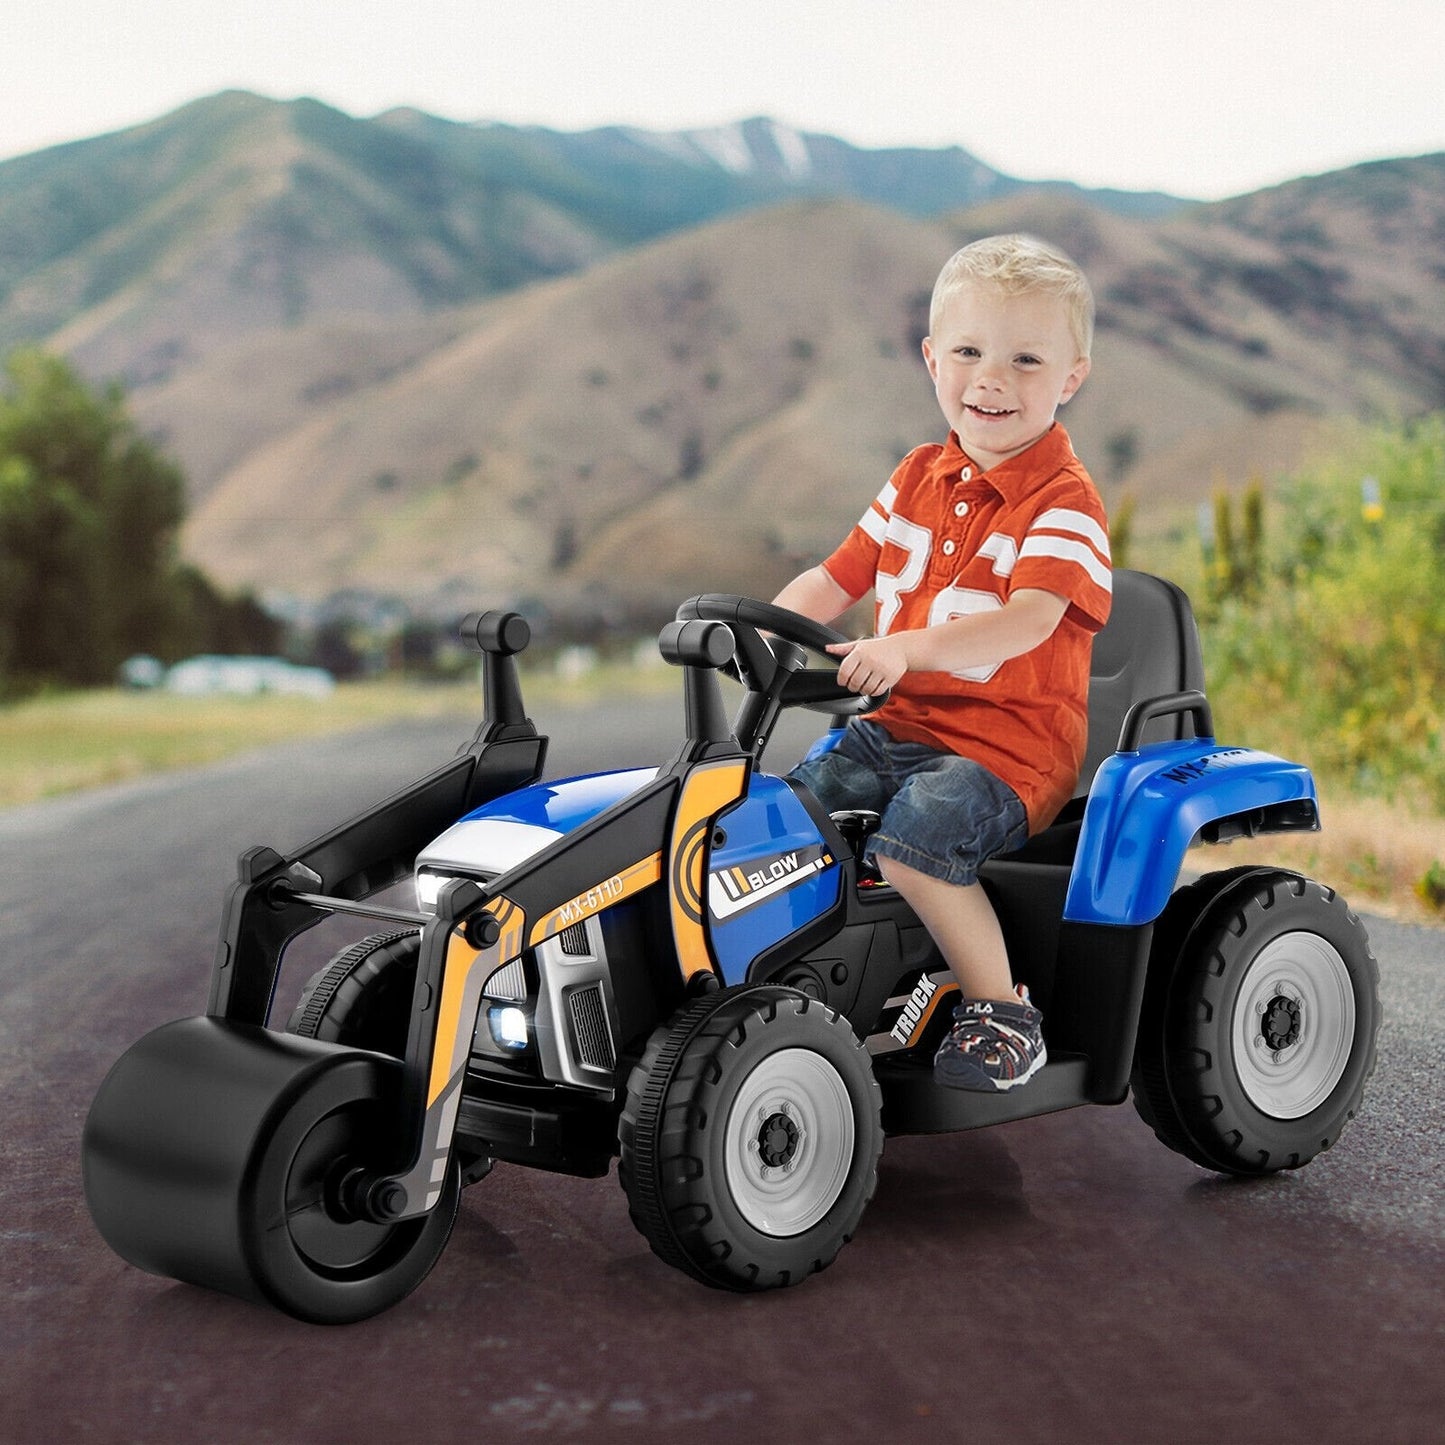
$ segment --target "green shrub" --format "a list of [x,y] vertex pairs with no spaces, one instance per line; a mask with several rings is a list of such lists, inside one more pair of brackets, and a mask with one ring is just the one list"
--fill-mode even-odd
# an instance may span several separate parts
[[1277,544],[1265,539],[1262,586],[1223,597],[1202,611],[1206,658],[1218,713],[1258,745],[1285,750],[1359,793],[1424,801],[1445,812],[1445,436],[1445,413],[1400,428],[1372,430],[1336,457],[1297,476],[1279,492]]
[[1433,860],[1417,882],[1415,890],[1417,895],[1426,906],[1436,911],[1445,911],[1445,866],[1438,860]]

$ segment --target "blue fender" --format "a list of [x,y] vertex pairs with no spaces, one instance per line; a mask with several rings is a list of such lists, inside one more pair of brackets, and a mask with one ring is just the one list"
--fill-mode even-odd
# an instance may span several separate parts
[[1200,832],[1226,820],[1239,820],[1238,828],[1221,830],[1243,834],[1289,828],[1317,828],[1317,797],[1313,777],[1306,767],[1252,749],[1219,747],[1213,737],[1197,737],[1114,754],[1101,763],[1090,790],[1064,909],[1065,921],[1136,927],[1158,918],[1175,886],[1188,848]]

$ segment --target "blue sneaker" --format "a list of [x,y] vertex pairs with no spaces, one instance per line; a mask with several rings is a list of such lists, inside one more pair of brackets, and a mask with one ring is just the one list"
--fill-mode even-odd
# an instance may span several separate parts
[[982,1000],[965,1001],[954,1010],[955,1023],[935,1054],[934,1081],[947,1087],[989,1092],[1007,1091],[1027,1082],[1046,1061],[1046,1050],[1041,1031],[1041,1012],[1031,1005],[1027,989],[1020,984],[1017,1003]]

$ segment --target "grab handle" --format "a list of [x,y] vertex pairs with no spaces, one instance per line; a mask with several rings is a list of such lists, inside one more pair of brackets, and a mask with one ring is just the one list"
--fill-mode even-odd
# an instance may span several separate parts
[[1215,736],[1211,705],[1203,693],[1196,690],[1192,690],[1142,700],[1131,707],[1124,719],[1117,747],[1118,752],[1137,752],[1141,744],[1144,730],[1149,722],[1161,716],[1188,713],[1193,715],[1196,736],[1211,738]]

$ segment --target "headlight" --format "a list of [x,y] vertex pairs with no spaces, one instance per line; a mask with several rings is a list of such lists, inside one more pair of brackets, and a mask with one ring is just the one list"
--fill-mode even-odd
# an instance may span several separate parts
[[488,1025],[494,1042],[500,1047],[513,1051],[524,1051],[530,1042],[527,1016],[523,1009],[513,1005],[494,1005],[487,1010]]
[[442,888],[453,879],[450,876],[421,870],[416,876],[416,890],[419,911],[434,912]]

